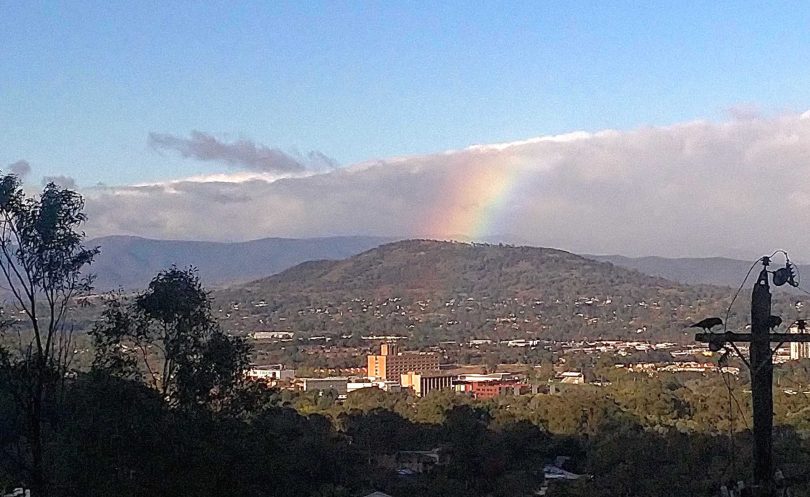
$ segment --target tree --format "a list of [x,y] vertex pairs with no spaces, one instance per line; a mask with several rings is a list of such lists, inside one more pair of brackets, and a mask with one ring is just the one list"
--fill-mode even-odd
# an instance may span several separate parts
[[83,245],[85,234],[79,228],[85,221],[83,198],[75,192],[48,183],[38,197],[27,197],[18,178],[12,174],[0,177],[0,269],[17,315],[23,314],[28,329],[21,330],[22,326],[10,326],[10,322],[3,322],[4,329],[15,328],[20,337],[16,354],[6,357],[9,367],[4,368],[4,385],[12,391],[27,421],[26,434],[30,458],[30,484],[36,497],[47,495],[48,488],[43,459],[43,427],[45,420],[43,407],[48,397],[55,399],[67,371],[72,354],[71,339],[72,328],[66,324],[74,298],[91,291],[92,278],[81,271],[99,253],[99,248],[86,249]]
[[108,303],[102,319],[92,331],[96,350],[93,368],[122,376],[143,378],[173,407],[188,407],[200,404],[219,410],[230,406],[236,393],[245,382],[244,372],[249,365],[250,347],[243,338],[227,336],[221,329],[212,314],[209,294],[202,287],[197,272],[192,268],[184,270],[173,267],[159,273],[144,292],[136,296],[133,302],[126,304],[120,296],[114,296]]

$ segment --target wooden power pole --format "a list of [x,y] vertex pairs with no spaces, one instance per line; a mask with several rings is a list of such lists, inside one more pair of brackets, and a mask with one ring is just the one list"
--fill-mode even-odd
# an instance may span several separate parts
[[754,441],[753,452],[753,494],[758,497],[774,497],[774,473],[772,461],[773,398],[772,390],[773,370],[771,343],[810,342],[810,334],[782,333],[772,333],[770,328],[771,300],[768,266],[770,262],[769,257],[762,257],[763,267],[752,291],[751,310],[751,333],[736,333],[732,332],[716,333],[696,333],[696,340],[710,345],[710,349],[716,351],[721,350],[727,343],[746,342],[750,344],[750,357],[749,366],[751,379]]

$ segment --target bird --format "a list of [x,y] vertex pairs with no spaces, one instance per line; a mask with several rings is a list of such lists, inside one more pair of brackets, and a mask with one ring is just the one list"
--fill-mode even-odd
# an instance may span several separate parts
[[709,332],[713,327],[718,326],[723,324],[722,319],[717,317],[713,317],[711,318],[707,318],[700,321],[696,323],[691,325],[690,327],[695,328],[701,328]]
[[771,315],[768,319],[768,327],[771,329],[775,328],[782,324],[782,318],[778,316]]

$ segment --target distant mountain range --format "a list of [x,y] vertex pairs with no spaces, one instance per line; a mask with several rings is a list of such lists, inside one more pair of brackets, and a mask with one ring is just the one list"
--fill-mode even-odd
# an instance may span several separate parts
[[[206,286],[219,287],[243,283],[276,274],[303,262],[318,260],[340,260],[396,240],[392,237],[348,236],[298,239],[280,238],[268,238],[244,242],[211,242],[159,240],[128,236],[109,236],[88,241],[87,246],[101,246],[101,253],[90,269],[97,277],[95,285],[98,290],[104,291],[117,288],[136,289],[144,288],[157,272],[172,265],[180,267],[196,266]],[[753,262],[724,258],[679,258],[645,257],[633,258],[616,255],[582,255],[586,258],[619,266],[684,284],[706,284],[737,287],[741,282]],[[502,237],[483,240],[496,244],[500,239],[517,240],[516,236]],[[800,272],[810,278],[810,266],[799,266]]]
[[[678,258],[646,257],[632,258],[616,255],[584,255],[584,257],[604,262],[608,262],[617,266],[636,270],[645,274],[662,277],[671,281],[688,284],[708,284],[735,287],[740,285],[754,262],[725,258]],[[810,265],[798,265],[799,273],[806,275],[810,279]],[[780,267],[784,262],[779,256],[774,262],[774,267]],[[751,273],[755,277],[758,272],[757,268]]]
[[112,236],[89,240],[86,246],[100,246],[101,252],[91,267],[91,272],[96,275],[95,287],[101,291],[120,288],[129,289],[143,289],[156,273],[173,265],[180,267],[196,266],[206,286],[214,287],[245,282],[277,273],[305,261],[329,259],[342,259],[394,240],[393,238],[356,236],[299,239],[271,238],[235,243],[157,240],[128,236]]

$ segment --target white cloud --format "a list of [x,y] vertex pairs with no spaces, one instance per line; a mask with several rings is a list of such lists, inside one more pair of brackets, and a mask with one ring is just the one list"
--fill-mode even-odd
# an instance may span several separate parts
[[[449,236],[508,233],[541,246],[553,246],[581,252],[638,255],[761,255],[778,247],[789,249],[795,258],[810,259],[810,210],[810,122],[803,114],[770,118],[748,117],[725,123],[691,122],[671,126],[542,137],[513,143],[474,146],[463,150],[369,162],[306,177],[291,178],[254,171],[179,180],[165,184],[87,189],[88,234],[130,233],[149,237],[236,240],[273,236],[319,236],[337,234],[366,234],[418,236]],[[476,219],[491,218],[487,233],[436,232],[438,226],[446,230],[476,226]],[[501,198],[489,191],[501,179],[516,179]]]

